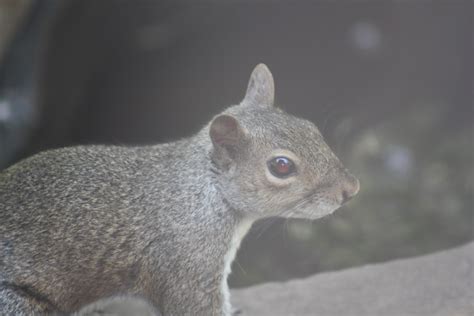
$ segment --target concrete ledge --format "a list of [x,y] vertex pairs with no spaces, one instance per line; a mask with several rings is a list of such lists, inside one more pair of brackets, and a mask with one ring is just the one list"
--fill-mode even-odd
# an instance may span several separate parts
[[354,316],[387,315],[444,315],[454,316],[474,315],[474,242],[457,248],[420,257],[400,260],[316,275],[305,279],[289,281],[284,283],[270,283],[232,291],[232,300],[235,307],[240,309],[245,316],[284,315]]

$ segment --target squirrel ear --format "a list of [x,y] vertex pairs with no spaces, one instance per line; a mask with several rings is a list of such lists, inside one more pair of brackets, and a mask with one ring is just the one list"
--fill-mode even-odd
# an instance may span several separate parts
[[211,124],[209,133],[212,141],[215,147],[220,148],[224,148],[229,149],[239,144],[241,140],[243,135],[243,131],[238,121],[233,117],[229,115],[218,115]]
[[261,63],[255,67],[250,77],[244,101],[255,105],[263,105],[272,106],[274,102],[274,82],[273,77],[269,69],[265,64]]

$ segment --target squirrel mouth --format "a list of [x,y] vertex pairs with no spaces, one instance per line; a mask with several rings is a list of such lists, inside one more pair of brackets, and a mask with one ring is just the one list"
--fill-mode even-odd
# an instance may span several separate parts
[[318,198],[315,202],[312,195],[310,198],[305,199],[298,202],[286,212],[284,217],[288,217],[309,219],[313,220],[318,219],[331,214],[341,207],[341,204],[326,200],[322,201]]

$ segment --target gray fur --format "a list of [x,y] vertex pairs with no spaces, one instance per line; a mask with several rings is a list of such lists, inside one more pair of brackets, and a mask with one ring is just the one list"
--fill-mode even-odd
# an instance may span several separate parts
[[[315,219],[328,214],[341,205],[343,194],[356,195],[358,188],[358,181],[348,174],[326,144],[316,127],[308,121],[296,118],[273,106],[273,79],[267,67],[259,64],[252,74],[246,96],[240,105],[230,107],[194,136],[175,142],[148,147],[80,146],[42,152],[11,167],[0,174],[0,311],[4,314],[66,314],[74,312],[98,300],[122,296],[140,297],[165,315],[230,315],[226,278],[239,243],[254,220],[269,216],[295,216]],[[289,150],[299,158],[298,173],[292,183],[281,186],[271,182],[265,174],[266,162],[275,150]]]

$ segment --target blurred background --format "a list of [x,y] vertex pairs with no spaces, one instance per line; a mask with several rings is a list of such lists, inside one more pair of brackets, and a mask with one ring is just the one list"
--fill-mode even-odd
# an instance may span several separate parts
[[230,285],[234,287],[307,276],[318,272],[419,255],[456,246],[474,240],[473,197],[474,175],[473,74],[474,70],[473,23],[474,2],[469,0],[433,1],[269,1],[231,0],[227,1],[93,0],[0,0],[0,170],[41,150],[71,145],[96,143],[129,145],[158,143],[192,135],[214,115],[229,105],[239,103],[244,94],[248,78],[255,64],[265,62],[275,76],[277,104],[292,114],[309,119],[317,124],[329,144],[344,163],[361,180],[361,191],[356,199],[329,217],[316,221],[270,219],[256,223],[242,245],[233,268]]

